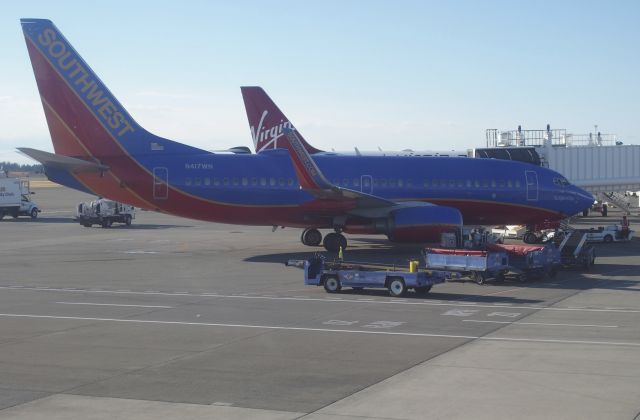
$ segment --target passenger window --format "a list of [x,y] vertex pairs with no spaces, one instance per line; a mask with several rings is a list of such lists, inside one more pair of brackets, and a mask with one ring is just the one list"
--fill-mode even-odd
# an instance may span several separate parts
[[482,182],[482,187],[484,188],[488,188],[489,184],[489,181],[485,179]]
[[480,183],[479,180],[475,179],[477,180],[474,180],[474,187],[478,188],[480,187]]
[[493,178],[491,181],[491,187],[494,188],[496,187],[496,182]]
[[265,186],[267,185],[267,181],[265,177],[261,177],[260,180],[260,184],[261,186]]
[[354,178],[353,180],[353,184],[356,188],[357,187],[360,185],[360,182],[358,178]]
[[464,181],[462,180],[458,180],[457,182],[457,186],[458,188],[462,188],[464,185]]
[[294,184],[294,182],[292,178],[289,178],[287,181],[287,185],[290,187],[292,187]]
[[223,184],[224,186],[228,186],[229,184],[229,179],[225,177],[223,180]]
[[214,178],[213,182],[214,186],[219,186],[220,184],[220,179],[218,178]]
[[516,180],[515,183],[516,188],[520,188],[521,185],[519,180]]
[[404,185],[404,183],[402,179],[399,179],[398,182],[398,187],[403,187]]
[[407,188],[411,188],[412,186],[412,179],[407,179],[406,182],[406,186]]
[[466,181],[466,186],[467,188],[471,188],[472,186],[472,181],[468,179]]
[[257,179],[256,177],[252,177],[251,180],[251,185],[253,186],[257,186]]
[[279,178],[278,181],[279,186],[284,186],[285,184],[284,178]]
[[387,180],[383,178],[380,181],[381,188],[382,187],[386,187],[387,185]]
[[195,183],[195,186],[200,186],[201,184],[201,178],[197,177],[195,179],[194,185]]
[[394,188],[396,187],[396,180],[394,179],[390,179],[389,182],[389,187]]
[[206,186],[210,186],[211,184],[211,179],[208,177],[207,176],[204,180],[204,185]]
[[424,188],[428,188],[429,187],[429,183],[428,179],[425,179],[423,182],[423,186]]
[[239,184],[240,183],[238,178],[233,178],[232,181],[233,186],[238,186]]
[[505,180],[499,180],[499,188],[505,188]]
[[513,187],[513,183],[512,180],[508,180],[507,183],[508,188],[512,188]]
[[247,177],[243,177],[242,180],[242,182],[241,180],[243,186],[247,186],[248,184],[248,179]]
[[448,184],[450,188],[451,188],[455,187],[455,180],[449,180]]
[[186,179],[185,177],[185,185],[189,186],[193,183],[192,182],[191,178],[187,177]]

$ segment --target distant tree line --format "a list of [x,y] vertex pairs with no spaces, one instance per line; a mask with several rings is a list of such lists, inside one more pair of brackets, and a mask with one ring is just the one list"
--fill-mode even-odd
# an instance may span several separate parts
[[0,161],[0,171],[17,172],[43,173],[43,168],[41,164],[23,164],[13,163],[5,161]]

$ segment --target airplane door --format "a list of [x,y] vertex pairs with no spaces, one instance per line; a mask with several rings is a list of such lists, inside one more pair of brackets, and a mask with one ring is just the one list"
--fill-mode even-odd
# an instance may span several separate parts
[[154,179],[153,182],[153,197],[156,199],[163,199],[163,200],[168,198],[168,169],[165,167],[155,167],[153,170]]
[[373,193],[372,189],[373,189],[372,181],[372,177],[369,175],[362,175],[361,178],[361,192],[368,194],[372,194]]
[[526,188],[527,200],[532,201],[538,201],[538,179],[536,171],[525,171],[526,183]]

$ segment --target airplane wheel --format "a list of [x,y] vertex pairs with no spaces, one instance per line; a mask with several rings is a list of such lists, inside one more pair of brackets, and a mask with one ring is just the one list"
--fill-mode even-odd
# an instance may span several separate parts
[[393,277],[390,282],[388,289],[391,296],[394,297],[399,297],[403,296],[406,292],[407,289],[403,279],[399,277]]
[[321,232],[317,229],[313,228],[308,228],[303,231],[301,237],[301,241],[304,245],[311,246],[319,246],[322,242],[322,236]]
[[323,241],[323,245],[327,251],[332,252],[339,252],[341,246],[343,251],[347,248],[347,241],[345,237],[341,234],[331,232],[325,236]]
[[329,293],[335,293],[340,291],[341,289],[341,285],[339,280],[337,276],[329,275],[331,276],[327,276],[324,280],[324,289]]

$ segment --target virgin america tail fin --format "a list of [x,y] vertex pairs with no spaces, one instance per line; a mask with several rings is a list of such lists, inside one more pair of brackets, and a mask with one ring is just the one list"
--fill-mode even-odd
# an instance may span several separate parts
[[[287,148],[287,138],[284,134],[284,128],[293,129],[293,125],[271,99],[261,87],[241,87],[242,93],[256,154],[264,150],[279,148]],[[314,154],[322,151],[313,147],[297,132],[297,135],[305,149],[309,154]]]

